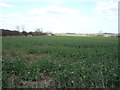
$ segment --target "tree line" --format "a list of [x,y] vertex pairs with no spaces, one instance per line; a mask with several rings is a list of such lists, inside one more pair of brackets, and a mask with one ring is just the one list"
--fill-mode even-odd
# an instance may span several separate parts
[[51,35],[55,35],[50,32],[49,33],[40,31],[40,29],[36,29],[36,31],[34,32],[30,32],[22,31],[22,32],[15,30],[11,30],[13,31],[6,29],[8,30],[4,29],[0,29],[0,33],[1,31],[0,36],[38,36]]

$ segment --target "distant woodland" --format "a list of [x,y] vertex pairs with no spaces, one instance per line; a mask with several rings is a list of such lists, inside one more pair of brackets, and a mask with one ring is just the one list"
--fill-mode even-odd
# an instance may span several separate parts
[[51,33],[46,33],[39,30],[39,29],[34,32],[28,32],[24,31],[20,32],[21,31],[12,30],[0,29],[0,36],[38,36],[51,35],[55,35]]

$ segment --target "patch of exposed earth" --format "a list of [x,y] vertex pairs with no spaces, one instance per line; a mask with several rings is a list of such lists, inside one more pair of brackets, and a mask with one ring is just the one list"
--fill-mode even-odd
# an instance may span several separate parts
[[53,83],[54,83],[52,77],[44,75],[44,79],[36,81],[27,81],[19,78],[18,76],[12,75],[9,79],[9,88],[47,88],[52,87]]

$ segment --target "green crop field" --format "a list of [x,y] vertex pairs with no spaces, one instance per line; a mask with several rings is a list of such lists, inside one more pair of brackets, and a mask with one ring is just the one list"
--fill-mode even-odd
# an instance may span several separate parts
[[17,88],[39,88],[43,87],[52,88],[98,88],[118,87],[118,55],[118,38],[116,37],[86,37],[76,36],[78,37],[72,36],[43,36],[27,37],[21,36],[19,37],[3,37],[2,40],[2,69],[3,73],[2,74],[2,78],[3,88],[12,88],[16,87]]

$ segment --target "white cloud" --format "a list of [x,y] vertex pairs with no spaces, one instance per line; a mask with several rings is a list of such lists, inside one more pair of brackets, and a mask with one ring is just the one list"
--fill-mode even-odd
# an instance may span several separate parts
[[95,25],[95,21],[94,20],[87,17],[84,17],[80,15],[80,11],[75,9],[67,8],[60,7],[56,6],[49,6],[42,8],[38,8],[30,10],[29,13],[32,13],[29,15],[33,15],[33,17],[28,19],[32,20],[31,21],[36,27],[40,26],[44,28],[45,30],[49,30],[55,32],[77,32],[75,33],[84,32],[88,32],[86,31],[82,31],[85,30],[92,28],[93,30],[93,25]]
[[48,0],[49,3],[54,4],[59,4],[64,3],[64,0]]
[[73,15],[78,14],[81,12],[78,10],[76,10],[68,8],[64,8],[56,6],[48,6],[46,7],[40,8],[36,8],[29,11],[29,13],[37,15],[49,15],[47,14],[52,15],[50,14],[54,15],[52,14],[61,15]]
[[[55,32],[77,32],[75,33],[84,32],[89,32],[86,30],[90,29],[92,30],[94,29],[93,25],[97,25],[95,24],[96,22],[94,20],[87,17],[81,16],[80,11],[75,9],[67,8],[60,7],[56,6],[48,6],[46,7],[33,9],[29,11],[30,15],[32,15],[32,17],[27,19],[31,20],[30,21],[34,23],[34,27],[39,27],[39,26],[43,27],[44,30],[49,30]],[[32,24],[31,26],[33,26]]]
[[[25,19],[26,17],[22,15],[21,14],[16,12],[17,13],[5,14],[0,14],[0,22],[1,20],[0,24],[0,28],[6,28],[4,29],[8,28],[9,30],[9,27],[12,29],[14,30],[16,25],[20,25],[25,23],[26,22]],[[13,28],[11,28],[11,27],[12,27]]]
[[93,9],[93,11],[97,12],[99,16],[104,17],[110,19],[117,19],[118,17],[118,2],[108,1],[110,2],[100,1],[102,2],[97,2],[96,6],[97,7]]
[[120,1],[118,0],[1,0],[1,2],[45,2],[56,3],[69,2],[92,2],[105,1]]
[[5,7],[9,8],[10,7],[14,7],[12,5],[5,3],[0,3],[0,7]]
[[29,31],[34,31],[35,28],[39,28],[42,27],[43,29],[43,31],[51,31],[55,33],[56,32],[74,32],[78,33],[89,32],[86,30],[90,29],[92,30],[94,29],[93,25],[95,25],[95,21],[92,19],[85,17],[84,17],[80,15],[80,11],[78,10],[73,9],[69,8],[65,8],[54,6],[49,6],[47,7],[35,9],[30,10],[29,13],[27,13],[23,15],[19,13],[15,13],[3,16],[1,16],[4,20],[3,24],[2,22],[3,28],[6,27],[7,27],[14,30],[16,25],[19,25],[24,24],[26,26],[26,30]]
[[114,2],[112,1],[108,2],[102,1],[103,2],[98,2],[97,5],[97,7],[93,9],[96,11],[101,11],[106,12],[116,10],[118,7],[118,2]]
[[11,14],[8,16],[12,17],[23,18],[23,14],[22,16],[21,14],[16,12],[16,13]]

